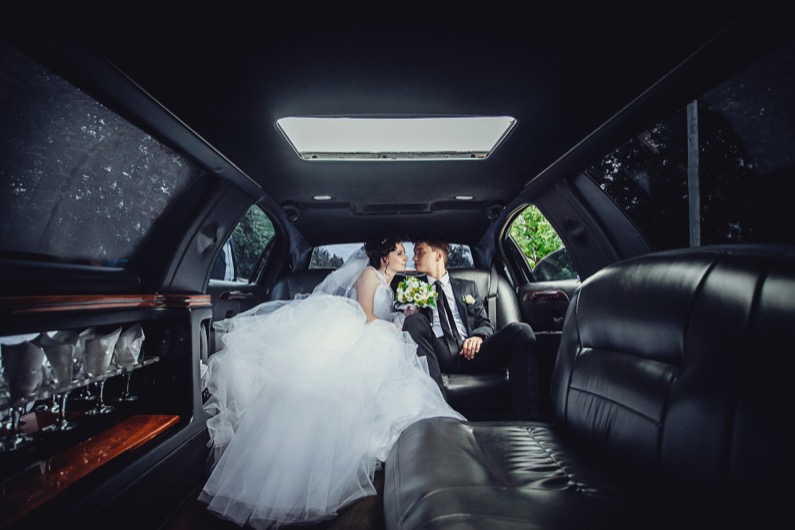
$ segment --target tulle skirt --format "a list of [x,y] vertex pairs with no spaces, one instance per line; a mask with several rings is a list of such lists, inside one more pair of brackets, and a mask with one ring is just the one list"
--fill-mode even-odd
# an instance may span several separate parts
[[267,304],[229,321],[223,350],[211,357],[207,376],[211,396],[204,408],[212,415],[208,422],[216,464],[199,498],[219,517],[256,528],[275,528],[282,525],[318,521],[332,517],[341,508],[362,497],[375,494],[373,476],[399,434],[412,422],[428,417],[441,416],[465,419],[449,407],[416,353],[416,346],[407,334],[388,321],[367,322],[360,305],[351,299],[327,295],[314,295],[299,301]]

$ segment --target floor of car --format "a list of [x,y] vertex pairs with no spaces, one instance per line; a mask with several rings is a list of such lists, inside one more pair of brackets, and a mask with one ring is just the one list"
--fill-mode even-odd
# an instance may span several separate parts
[[[340,511],[337,517],[315,525],[287,526],[282,528],[330,530],[382,530],[385,526],[383,512],[383,495],[384,479],[383,470],[377,470],[374,477],[374,484],[378,495],[363,498]],[[186,507],[173,522],[161,530],[240,530],[238,525],[218,518],[206,510],[206,504],[196,501],[189,502]]]

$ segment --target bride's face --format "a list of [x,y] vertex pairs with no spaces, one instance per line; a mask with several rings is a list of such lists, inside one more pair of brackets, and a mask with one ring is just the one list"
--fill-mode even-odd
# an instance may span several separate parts
[[395,250],[389,253],[386,259],[386,263],[389,270],[399,272],[405,271],[407,259],[404,246],[402,243],[398,243]]

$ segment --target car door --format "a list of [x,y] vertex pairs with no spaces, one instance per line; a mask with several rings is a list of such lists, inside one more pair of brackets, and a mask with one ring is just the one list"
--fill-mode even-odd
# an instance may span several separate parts
[[[278,241],[273,220],[255,203],[246,212],[220,250],[211,269],[206,291],[211,297],[213,309],[213,321],[218,322],[241,313],[265,301],[268,293],[269,282],[263,272],[276,260],[275,251]],[[219,345],[215,343],[215,333],[209,328],[210,350],[217,351]]]
[[531,204],[526,206],[512,221],[503,242],[503,246],[516,284],[516,292],[522,315],[522,319],[532,327],[536,337],[537,355],[540,378],[540,388],[544,396],[548,396],[552,374],[564,320],[571,299],[580,282],[579,276],[565,246],[553,227],[536,206]]

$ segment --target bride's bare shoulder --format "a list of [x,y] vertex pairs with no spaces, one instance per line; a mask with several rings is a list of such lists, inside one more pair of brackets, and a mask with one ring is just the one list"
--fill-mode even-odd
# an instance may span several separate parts
[[367,266],[360,274],[359,279],[358,277],[357,283],[366,282],[376,282],[380,281],[375,268],[371,266]]

